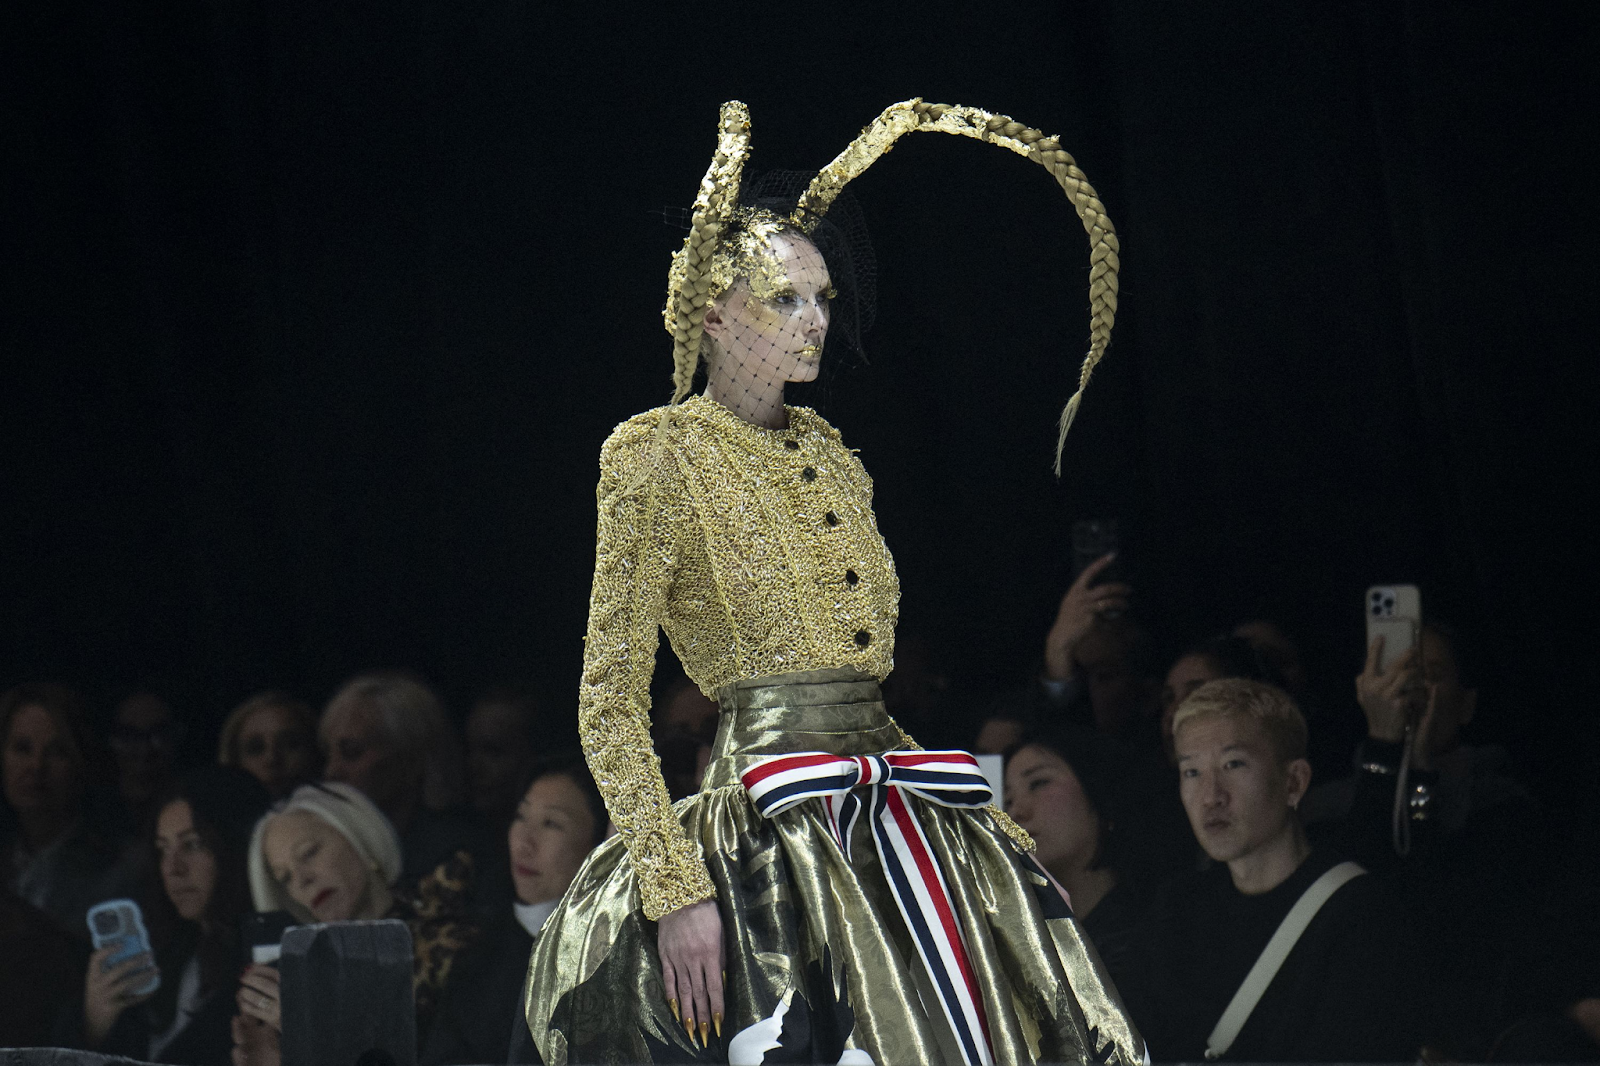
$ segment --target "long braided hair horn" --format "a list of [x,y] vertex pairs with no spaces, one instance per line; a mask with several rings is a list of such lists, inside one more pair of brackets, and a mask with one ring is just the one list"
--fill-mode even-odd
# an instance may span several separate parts
[[1091,315],[1090,345],[1080,371],[1077,389],[1068,401],[1060,417],[1054,470],[1060,477],[1065,440],[1094,369],[1107,351],[1117,306],[1120,245],[1115,230],[1095,190],[1057,139],[1007,117],[960,105],[930,104],[918,98],[894,104],[883,111],[845,150],[819,172],[798,203],[792,219],[807,233],[820,221],[844,186],[862,173],[908,132],[931,131],[960,135],[1003,146],[1044,166],[1067,193],[1091,241],[1090,305]]
[[682,248],[675,254],[669,276],[668,300],[665,310],[674,343],[673,405],[682,400],[690,391],[698,363],[706,305],[716,294],[705,272],[739,201],[742,172],[749,152],[750,118],[746,104],[731,100],[721,106],[718,141],[713,160],[702,181],[692,210],[691,229]]

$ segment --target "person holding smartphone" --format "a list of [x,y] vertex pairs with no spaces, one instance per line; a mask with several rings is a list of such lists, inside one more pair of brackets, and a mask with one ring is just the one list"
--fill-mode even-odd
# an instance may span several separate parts
[[[245,859],[251,830],[270,804],[266,789],[250,775],[234,767],[211,766],[187,776],[159,802],[153,843],[158,858],[160,886],[145,909],[155,958],[140,954],[107,968],[106,963],[117,947],[109,946],[93,953],[85,974],[80,1047],[160,1063],[209,1064],[226,1061],[233,1045],[231,1030],[241,921],[251,910]],[[151,965],[161,972],[160,986],[145,993]]]

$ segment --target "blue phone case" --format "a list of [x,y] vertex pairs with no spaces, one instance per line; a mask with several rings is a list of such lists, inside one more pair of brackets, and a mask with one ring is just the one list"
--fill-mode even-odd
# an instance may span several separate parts
[[[97,904],[88,911],[86,917],[95,951],[110,946],[114,949],[103,965],[109,969],[132,957],[142,954],[153,955],[147,931],[138,904],[130,899],[113,899]],[[160,971],[152,964],[148,969],[150,980],[134,991],[138,994],[151,992],[160,987]]]

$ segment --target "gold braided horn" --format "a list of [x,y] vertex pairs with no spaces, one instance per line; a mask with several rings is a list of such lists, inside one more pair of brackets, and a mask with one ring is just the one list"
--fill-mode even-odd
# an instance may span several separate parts
[[710,282],[703,274],[738,203],[742,173],[749,152],[750,118],[746,104],[731,100],[721,106],[718,139],[713,161],[702,181],[692,210],[691,229],[682,248],[673,256],[665,315],[674,339],[673,405],[683,399],[691,388],[698,361],[705,308],[710,298]]
[[1115,230],[1093,187],[1058,140],[1006,117],[965,106],[927,103],[918,98],[888,106],[841,154],[819,172],[799,201],[792,220],[808,233],[817,225],[843,187],[866,170],[907,132],[934,131],[969,137],[1005,147],[1046,167],[1068,195],[1091,241],[1090,282],[1091,338],[1076,390],[1061,413],[1054,471],[1059,478],[1065,440],[1093,371],[1107,350],[1117,307],[1119,244]]

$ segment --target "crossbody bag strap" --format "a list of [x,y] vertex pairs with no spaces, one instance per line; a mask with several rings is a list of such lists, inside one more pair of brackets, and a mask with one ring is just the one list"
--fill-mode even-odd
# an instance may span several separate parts
[[1366,872],[1359,864],[1346,860],[1325,871],[1307,888],[1282,921],[1232,998],[1207,1040],[1206,1060],[1215,1060],[1227,1053],[1266,990],[1307,927],[1329,898],[1346,883]]

